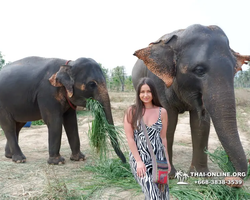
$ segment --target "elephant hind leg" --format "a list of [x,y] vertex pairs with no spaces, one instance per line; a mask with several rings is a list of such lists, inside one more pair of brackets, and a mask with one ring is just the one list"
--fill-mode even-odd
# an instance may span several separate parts
[[[25,124],[25,123],[20,122],[16,122],[16,131],[17,143],[19,138],[19,133],[21,129]],[[8,141],[9,140],[7,140],[5,148],[5,157],[10,158],[12,158],[12,155]]]
[[18,123],[18,124],[10,117],[7,116],[9,115],[5,115],[5,116],[0,118],[1,124],[1,126],[4,132],[7,139],[7,141],[5,149],[5,156],[8,158],[12,157],[12,161],[19,163],[21,163],[26,162],[26,158],[23,154],[18,144],[18,134],[21,128],[24,124],[21,126],[22,125]]

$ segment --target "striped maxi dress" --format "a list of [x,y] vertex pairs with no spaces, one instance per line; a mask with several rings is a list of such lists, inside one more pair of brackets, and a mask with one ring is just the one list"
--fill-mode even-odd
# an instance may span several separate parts
[[[136,162],[131,152],[129,153],[129,157],[131,170],[136,180],[140,185],[145,196],[145,200],[168,200],[169,198],[169,188],[167,184],[162,192],[159,188],[157,184],[152,181],[152,160],[150,154],[145,137],[142,128],[142,126],[139,131],[137,130],[134,131],[134,139],[140,156],[146,167],[146,174],[147,175],[142,178],[137,176],[136,167]],[[160,136],[160,132],[162,128],[161,113],[161,108],[159,108],[159,115],[158,119],[154,124],[149,127],[146,124],[146,127],[152,147],[157,159],[161,160],[165,160],[164,145],[163,147],[162,141]]]

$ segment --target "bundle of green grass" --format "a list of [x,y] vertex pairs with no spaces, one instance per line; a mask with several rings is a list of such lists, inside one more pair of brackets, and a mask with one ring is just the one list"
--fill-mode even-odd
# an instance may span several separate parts
[[93,99],[87,99],[87,101],[86,108],[91,111],[93,118],[91,127],[88,132],[91,148],[92,146],[99,155],[100,153],[100,158],[105,160],[111,151],[110,146],[111,142],[114,146],[116,145],[118,146],[123,143],[121,139],[121,136],[122,132],[120,128],[113,125],[109,124],[107,120],[104,112],[103,107],[99,102]]

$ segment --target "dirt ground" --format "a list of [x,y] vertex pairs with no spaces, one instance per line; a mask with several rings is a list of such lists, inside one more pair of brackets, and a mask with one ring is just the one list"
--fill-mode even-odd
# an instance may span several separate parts
[[[44,125],[40,126],[32,126],[29,128],[24,128],[21,130],[19,143],[21,148],[27,159],[27,162],[23,164],[18,164],[14,163],[9,159],[5,158],[4,154],[4,150],[6,139],[2,132],[0,135],[0,199],[43,199],[43,194],[50,190],[50,180],[60,178],[73,180],[77,178],[76,184],[71,182],[72,188],[76,185],[84,184],[84,176],[88,176],[88,174],[84,174],[82,180],[77,179],[82,174],[80,168],[84,166],[85,162],[74,162],[70,161],[70,149],[65,132],[63,132],[61,148],[61,154],[66,160],[66,164],[57,166],[49,166],[46,162],[48,158],[48,140],[47,127]],[[192,153],[192,147],[189,123],[189,117],[187,113],[180,115],[175,136],[174,151],[174,155],[173,159],[176,169],[180,169],[184,171],[188,171],[190,165]],[[112,110],[115,125],[122,125],[122,120],[124,111],[128,106],[134,102],[134,93],[110,93]],[[81,143],[81,149],[86,155],[88,158],[90,150],[87,134],[90,118],[86,116],[80,116],[78,120]],[[122,191],[118,192],[114,189],[111,188],[102,192],[101,199],[130,199],[134,200],[139,199],[144,199],[142,193],[136,196],[130,191]],[[209,149],[212,153],[220,144],[218,138],[212,125],[211,126],[209,141]],[[250,152],[250,134],[241,130],[240,126],[239,129],[240,136],[244,150]],[[220,170],[209,159],[209,169],[213,172],[219,172]],[[250,185],[248,180],[245,184]],[[248,121],[249,127],[250,125],[250,121]]]

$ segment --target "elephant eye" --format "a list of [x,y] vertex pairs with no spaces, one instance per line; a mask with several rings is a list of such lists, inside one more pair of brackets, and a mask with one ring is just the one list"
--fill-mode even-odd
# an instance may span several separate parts
[[201,76],[203,76],[204,75],[206,71],[204,67],[202,66],[199,66],[195,67],[193,71],[196,75]]
[[91,81],[87,84],[92,88],[94,88],[96,86],[96,82],[92,81]]

